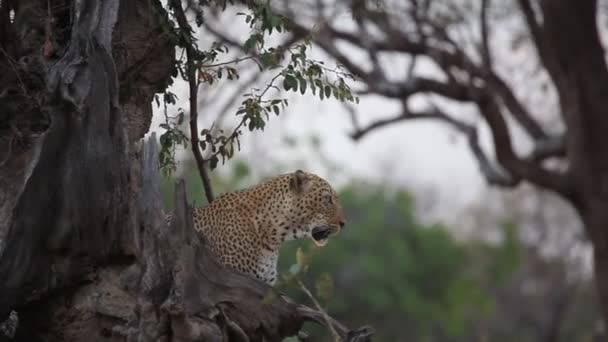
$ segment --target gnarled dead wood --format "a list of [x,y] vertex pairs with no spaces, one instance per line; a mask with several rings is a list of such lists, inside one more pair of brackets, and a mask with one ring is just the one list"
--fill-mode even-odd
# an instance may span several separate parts
[[[369,328],[352,331],[333,319],[323,319],[323,315],[318,311],[296,303],[283,296],[276,296],[268,285],[242,274],[223,268],[204,245],[204,241],[198,236],[193,227],[191,207],[186,203],[184,182],[178,182],[175,195],[176,206],[170,226],[166,228],[160,209],[159,179],[156,144],[153,140],[148,142],[144,156],[142,195],[139,201],[143,227],[142,242],[138,255],[143,267],[138,287],[139,327],[133,327],[134,337],[148,339],[159,336],[178,336],[182,340],[201,340],[210,341],[227,339],[238,341],[279,341],[286,336],[296,335],[305,321],[313,321],[324,325],[331,324],[344,341],[367,341],[373,331]],[[161,310],[144,310],[153,306]]]
[[[282,296],[268,296],[270,288],[256,280],[223,268],[217,263],[192,228],[191,209],[186,203],[183,182],[176,188],[176,210],[171,226],[167,227],[160,202],[157,146],[153,137],[142,150],[136,141],[149,129],[152,96],[165,88],[171,76],[174,54],[173,47],[157,29],[167,17],[157,1],[82,0],[75,2],[49,0],[49,7],[67,34],[54,42],[57,55],[44,56],[48,61],[40,62],[37,36],[27,49],[7,31],[0,33],[0,48],[7,40],[16,46],[0,59],[0,70],[6,67],[6,58],[19,60],[27,66],[27,60],[37,60],[37,69],[11,71],[28,73],[10,79],[15,82],[23,79],[27,94],[11,97],[12,102],[25,101],[33,88],[40,95],[33,106],[22,106],[33,113],[12,111],[0,113],[0,143],[19,133],[21,140],[8,151],[0,145],[0,320],[0,338],[8,337],[18,341],[136,341],[275,341],[297,333],[306,319],[332,325],[345,341],[369,340],[370,329],[352,331],[332,319],[323,320],[321,313],[293,302]],[[22,25],[23,32],[35,32],[24,19],[26,14],[17,9],[15,24],[6,22],[6,16],[0,14],[0,26]],[[23,118],[48,120],[36,124],[37,132],[19,130]],[[23,0],[18,5],[36,9],[40,2]],[[6,121],[20,119],[16,134]],[[17,3],[1,1],[2,11]],[[17,108],[3,101],[0,108]],[[154,33],[156,39],[140,39]]]

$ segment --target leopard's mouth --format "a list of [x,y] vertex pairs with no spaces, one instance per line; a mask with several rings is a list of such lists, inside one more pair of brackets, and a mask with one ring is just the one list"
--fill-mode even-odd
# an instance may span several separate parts
[[313,241],[318,247],[322,247],[325,246],[329,238],[334,232],[334,231],[331,227],[327,226],[320,226],[322,227],[317,227],[312,229],[311,236]]

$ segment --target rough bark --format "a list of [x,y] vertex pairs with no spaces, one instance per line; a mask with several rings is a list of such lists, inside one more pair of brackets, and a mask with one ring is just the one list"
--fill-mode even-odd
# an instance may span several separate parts
[[[269,288],[260,282],[220,267],[194,232],[182,184],[176,193],[176,212],[171,226],[167,228],[161,208],[156,144],[152,140],[142,153],[138,141],[150,127],[152,96],[166,87],[173,72],[174,48],[159,26],[167,18],[158,1],[141,0],[73,1],[3,1],[0,6],[0,153],[0,322],[8,318],[9,325],[0,325],[0,336],[16,324],[15,340],[76,341],[88,340],[129,341],[226,341],[275,341],[298,332],[305,319],[327,324],[320,313],[291,301],[281,295],[269,296]],[[332,324],[345,341],[369,341],[370,329],[352,331],[331,319]],[[14,21],[9,16],[9,8],[15,12]]]
[[[48,64],[38,55],[18,56],[39,60],[31,63],[43,67],[35,71],[27,70],[16,70],[17,77],[38,71],[45,72],[39,76],[46,87],[46,96],[32,111],[40,110],[51,121],[47,129],[37,137],[29,136],[28,145],[22,145],[22,151],[7,150],[6,164],[1,170],[3,204],[0,255],[0,277],[5,280],[0,284],[0,316],[15,307],[40,299],[57,289],[81,280],[94,260],[104,260],[121,251],[121,229],[109,229],[127,221],[130,211],[128,196],[129,180],[128,145],[118,103],[118,91],[116,75],[110,51],[111,34],[118,8],[118,1],[95,2],[84,1],[80,12],[89,14],[75,18],[69,43],[60,59]],[[23,139],[24,133],[8,129],[9,140]],[[12,112],[14,121],[23,113]],[[34,95],[25,90],[24,100]]]
[[608,130],[608,119],[605,112],[608,107],[608,70],[605,59],[605,54],[595,23],[597,19],[597,1],[588,1],[583,4],[573,1],[542,1],[542,8],[544,20],[539,33],[546,43],[542,46],[551,60],[547,61],[547,69],[552,77],[559,95],[561,112],[568,129],[566,144],[566,152],[569,163],[569,176],[576,185],[576,191],[571,201],[578,211],[582,219],[588,236],[593,243],[595,276],[598,292],[604,313],[606,323],[608,327],[608,210],[608,155],[605,150],[606,139]]

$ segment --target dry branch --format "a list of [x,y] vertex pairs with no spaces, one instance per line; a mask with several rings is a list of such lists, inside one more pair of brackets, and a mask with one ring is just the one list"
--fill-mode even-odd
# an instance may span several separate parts
[[[146,267],[139,281],[140,295],[138,306],[142,308],[157,304],[162,310],[159,318],[156,313],[148,318],[146,310],[139,313],[141,325],[136,329],[142,337],[144,332],[149,336],[163,336],[170,325],[172,333],[189,340],[214,340],[223,336],[215,336],[221,331],[224,337],[234,336],[235,340],[254,341],[260,340],[277,341],[286,336],[296,335],[305,321],[312,321],[326,325],[326,321],[319,321],[322,313],[303,305],[297,304],[283,296],[270,296],[274,291],[267,285],[257,280],[222,267],[208,250],[193,228],[192,209],[186,204],[184,182],[178,182],[175,195],[175,208],[172,221],[168,229],[159,213],[160,205],[159,180],[156,156],[158,151],[154,139],[150,139],[147,144],[144,160],[142,194],[140,200],[142,212],[146,212],[142,226],[144,230],[141,253],[138,257]],[[369,327],[353,331],[331,318],[332,328],[338,331],[343,341],[368,341],[372,331]],[[144,290],[146,289],[163,289],[162,292]]]
[[[440,120],[449,123],[467,136],[471,150],[480,165],[480,170],[489,183],[504,186],[514,186],[524,179],[553,190],[571,199],[573,191],[566,175],[545,169],[540,163],[544,159],[562,154],[563,146],[555,146],[554,139],[549,136],[515,95],[507,83],[493,71],[489,40],[488,17],[489,1],[482,1],[480,14],[481,48],[482,62],[478,63],[456,44],[446,29],[441,27],[426,15],[419,15],[415,7],[409,17],[417,28],[411,33],[391,25],[386,13],[363,13],[363,17],[357,17],[354,21],[359,32],[366,32],[368,26],[375,26],[383,34],[370,35],[341,30],[333,26],[328,18],[320,19],[323,23],[315,37],[315,42],[350,72],[358,76],[366,87],[360,94],[375,94],[400,100],[403,104],[403,113],[394,117],[375,121],[365,127],[357,127],[352,136],[356,141],[373,130],[405,120],[424,118]],[[455,115],[447,115],[434,110],[419,113],[413,112],[408,108],[407,100],[415,94],[431,94],[459,102],[476,104],[481,116],[488,124],[492,133],[497,161],[493,161],[483,152],[478,143],[476,130],[469,125],[458,121]],[[352,59],[351,55],[340,49],[340,41],[348,42],[363,51],[401,53],[413,58],[425,55],[446,73],[444,80],[408,74],[403,80],[395,80],[380,66],[377,58],[371,58],[372,67],[368,70]],[[511,115],[534,141],[536,147],[532,156],[518,157],[513,148],[509,128],[506,122],[506,114]],[[294,31],[301,35],[312,30],[301,24],[293,23]],[[467,76],[458,78],[453,76],[454,69]],[[433,28],[432,33],[426,33],[429,27]]]
[[473,125],[454,118],[450,116],[436,106],[434,106],[426,111],[421,111],[413,112],[409,111],[406,104],[403,104],[402,113],[391,118],[376,121],[363,128],[357,128],[350,136],[355,140],[360,139],[367,134],[383,126],[390,125],[403,121],[424,119],[437,120],[447,124],[466,136],[471,151],[476,158],[480,171],[485,177],[490,184],[507,187],[515,185],[519,180],[514,177],[491,160],[480,146],[476,127]]

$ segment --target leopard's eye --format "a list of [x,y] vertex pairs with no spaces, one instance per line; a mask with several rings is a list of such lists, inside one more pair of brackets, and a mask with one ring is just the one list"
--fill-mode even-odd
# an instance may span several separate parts
[[324,192],[323,195],[323,204],[328,207],[333,205],[334,204],[334,200],[332,194],[328,192]]

